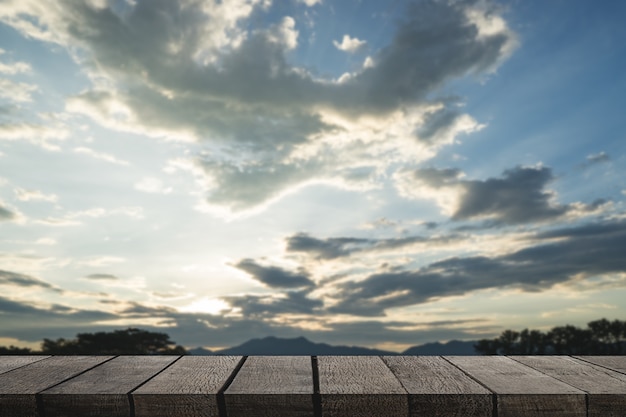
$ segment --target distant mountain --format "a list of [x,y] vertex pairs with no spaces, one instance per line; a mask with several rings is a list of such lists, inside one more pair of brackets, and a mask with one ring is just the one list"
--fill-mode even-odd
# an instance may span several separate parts
[[431,343],[412,347],[402,352],[402,355],[421,355],[425,356],[448,355],[457,355],[462,356],[477,355],[477,354],[474,348],[475,341],[461,341],[453,340],[443,344],[439,342]]
[[238,346],[221,350],[214,353],[224,355],[384,355],[395,354],[392,352],[361,347],[339,346],[334,346],[323,343],[314,343],[303,337],[287,339],[288,338],[267,337],[260,339],[252,339]]
[[[335,346],[323,343],[314,343],[303,337],[293,338],[279,338],[271,336],[259,339],[252,339],[240,345],[234,347],[213,351],[199,347],[194,349],[190,349],[189,353],[193,355],[299,355],[309,356],[314,355],[398,355],[394,352],[353,346]],[[472,345],[476,342],[451,341],[444,344],[437,342],[412,347],[401,353],[405,355],[477,355]]]
[[206,356],[215,355],[215,353],[211,350],[200,347],[195,347],[197,348],[189,349],[187,350],[189,354],[199,356]]

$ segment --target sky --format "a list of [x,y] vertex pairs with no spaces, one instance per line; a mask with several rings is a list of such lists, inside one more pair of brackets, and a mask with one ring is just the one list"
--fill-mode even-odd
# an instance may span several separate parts
[[226,348],[260,336],[305,337],[317,342],[375,347],[397,351],[426,342],[493,338],[505,329],[545,329],[566,324],[581,326],[597,318],[626,318],[626,71],[626,2],[575,0],[395,0],[0,0],[0,345],[38,346],[42,339],[132,327],[164,332],[186,347]]

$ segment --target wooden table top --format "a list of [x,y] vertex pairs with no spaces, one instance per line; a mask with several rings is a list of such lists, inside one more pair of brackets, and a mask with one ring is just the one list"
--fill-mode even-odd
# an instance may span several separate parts
[[240,417],[292,417],[307,416],[312,417],[507,416],[626,416],[626,356],[359,356],[95,356],[0,356],[0,417],[98,417]]

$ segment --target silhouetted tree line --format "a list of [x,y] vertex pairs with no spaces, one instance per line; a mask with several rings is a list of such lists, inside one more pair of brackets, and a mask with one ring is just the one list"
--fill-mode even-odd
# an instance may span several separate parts
[[558,326],[545,333],[538,330],[525,329],[520,332],[510,330],[506,330],[498,337],[494,339],[484,339],[479,341],[474,345],[476,352],[485,355],[561,355],[619,355],[626,354],[626,322],[618,320],[610,321],[604,318],[587,323],[587,328],[580,328],[572,325]]
[[34,351],[28,348],[21,348],[13,346],[7,347],[0,347],[0,354],[26,355],[31,354],[70,355],[180,355],[188,354],[184,347],[175,344],[166,333],[151,332],[135,328],[130,328],[123,330],[116,330],[112,332],[78,333],[75,339],[68,339],[60,338],[56,340],[44,339],[40,351]]

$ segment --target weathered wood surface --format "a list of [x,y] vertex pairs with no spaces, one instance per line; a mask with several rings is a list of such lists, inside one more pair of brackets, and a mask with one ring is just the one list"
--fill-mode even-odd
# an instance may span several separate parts
[[228,417],[314,417],[313,399],[314,388],[311,356],[254,356],[247,359],[224,394]]
[[234,371],[241,358],[233,356],[186,356],[181,358],[162,372],[132,392],[136,417],[219,417],[218,393]]
[[543,373],[588,393],[588,417],[617,416],[623,416],[626,409],[626,375],[572,358],[564,356],[554,356],[550,357],[540,356],[516,356],[511,358]]
[[586,410],[585,393],[580,390],[506,357],[494,356],[464,357],[452,356],[446,358],[452,363],[464,371],[496,394],[497,398],[497,415],[509,417],[559,416],[568,417],[586,417]]
[[153,378],[132,392],[133,401],[135,405],[135,417],[169,417],[173,416],[198,417],[219,417],[218,393],[235,369],[241,358],[240,356],[184,356]]
[[0,417],[26,417],[39,416],[36,395],[42,391],[81,373],[111,358],[100,356],[57,356],[44,359],[4,373],[0,375]]
[[622,356],[576,356],[575,358],[579,359],[614,370],[626,374],[626,355]]
[[0,374],[4,373],[9,371],[29,364],[35,362],[42,360],[50,356],[24,356],[16,355],[14,356],[0,356]]
[[626,416],[626,357],[595,357],[539,356],[487,357],[345,356],[249,357],[243,362],[241,357],[145,356],[54,356],[48,357],[0,356],[0,417],[167,417],[264,417],[296,416],[325,417],[479,416],[591,416]]
[[318,361],[319,383],[321,398],[322,415],[326,417],[349,417],[353,416],[366,417],[376,417],[385,416],[408,417],[408,394],[399,381],[385,364],[379,356],[319,356]]
[[180,357],[174,356],[120,356],[74,378],[40,393],[45,411],[45,417],[77,417],[90,416],[131,417],[131,407],[128,394]]
[[491,392],[465,374],[460,370],[441,357],[431,356],[384,356],[383,360],[399,380],[409,395],[409,402],[410,416],[430,416],[437,417],[441,416],[476,417],[492,417],[494,405]]

